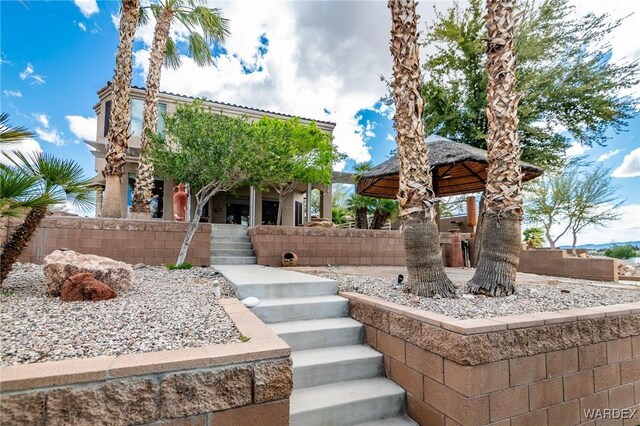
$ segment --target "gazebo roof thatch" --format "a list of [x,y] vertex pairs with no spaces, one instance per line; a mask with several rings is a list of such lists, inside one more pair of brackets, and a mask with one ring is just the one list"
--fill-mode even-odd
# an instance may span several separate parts
[[[426,142],[429,150],[429,161],[432,168],[435,196],[447,196],[481,192],[485,189],[487,163],[487,151],[441,137],[433,135],[426,138]],[[356,190],[358,194],[379,198],[395,198],[399,187],[399,169],[398,158],[394,156],[363,174],[357,184]],[[543,174],[543,169],[528,163],[522,162],[523,181],[528,181]]]

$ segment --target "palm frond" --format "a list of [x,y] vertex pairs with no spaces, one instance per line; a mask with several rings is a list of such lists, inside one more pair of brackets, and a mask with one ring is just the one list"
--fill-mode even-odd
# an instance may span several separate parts
[[148,24],[150,20],[147,11],[147,7],[142,7],[142,5],[139,9],[138,18],[138,24],[137,22],[138,27]]
[[16,143],[24,139],[30,138],[34,136],[34,134],[24,127],[20,126],[12,126],[9,122],[9,115],[6,113],[0,113],[0,143]]
[[197,6],[193,12],[194,18],[198,25],[202,28],[205,39],[207,43],[223,41],[230,33],[229,26],[229,20],[221,16],[221,10],[217,8],[209,8],[202,6]]
[[174,40],[170,37],[168,37],[166,43],[165,52],[163,62],[164,66],[168,68],[174,69],[178,69],[181,65],[180,52]]
[[211,52],[209,46],[201,35],[195,32],[189,35],[189,52],[195,63],[199,66],[204,66],[209,65],[213,63]]

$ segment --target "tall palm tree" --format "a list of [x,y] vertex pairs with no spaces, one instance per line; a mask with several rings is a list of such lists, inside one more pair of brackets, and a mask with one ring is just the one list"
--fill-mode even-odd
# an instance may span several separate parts
[[147,152],[149,144],[149,132],[155,133],[157,129],[158,107],[158,102],[161,74],[163,64],[174,69],[180,68],[180,53],[175,41],[170,37],[170,30],[173,23],[177,22],[182,24],[189,32],[188,49],[190,55],[198,66],[204,66],[212,64],[211,46],[212,42],[221,42],[229,33],[227,20],[222,17],[219,9],[204,7],[205,0],[161,0],[156,4],[152,4],[148,6],[157,21],[155,28],[150,57],[149,69],[146,84],[146,94],[143,117],[143,127],[141,137],[141,150],[136,180],[133,193],[132,213],[148,217],[149,207],[147,203],[154,185],[153,166],[148,157]]
[[392,17],[391,40],[390,46],[393,62],[393,81],[392,85],[396,109],[394,123],[400,168],[399,191],[398,196],[408,274],[407,288],[409,292],[428,297],[439,295],[443,297],[455,297],[455,287],[445,274],[439,243],[439,231],[435,222],[434,195],[427,148],[425,142],[422,114],[423,102],[420,89],[421,83],[418,44],[416,4],[414,0],[389,0],[388,5]]
[[370,208],[371,210],[372,199],[368,197],[360,195],[354,193],[348,200],[347,206],[352,213],[355,218],[355,227],[358,229],[369,229],[368,219],[368,215]]
[[125,152],[128,147],[129,126],[131,111],[131,104],[130,95],[132,75],[132,49],[135,32],[140,13],[140,7],[139,0],[122,0],[119,31],[119,43],[116,58],[116,68],[113,83],[113,96],[108,135],[108,151],[106,157],[106,164],[103,174],[105,178],[105,188],[101,216],[106,217],[118,218],[122,216],[121,205],[121,198],[123,169],[125,164]]
[[5,155],[13,164],[9,165],[0,164],[0,217],[18,217],[26,212],[23,221],[9,237],[7,241],[2,245],[2,252],[0,256],[0,282],[4,281],[17,259],[28,245],[45,215],[49,206],[61,204],[68,201],[81,208],[87,208],[93,204],[92,193],[94,189],[91,180],[84,177],[82,167],[72,160],[59,159],[49,154],[39,153],[28,157],[22,153],[14,151],[11,156]]
[[514,48],[514,34],[515,20],[513,14],[514,0],[488,0],[486,20],[487,32],[487,63],[486,67],[488,75],[487,96],[488,106],[486,111],[489,127],[487,136],[488,156],[488,166],[485,197],[485,207],[481,251],[477,267],[473,277],[467,284],[467,289],[473,293],[494,296],[502,296],[514,293],[517,267],[519,262],[520,242],[520,228],[522,216],[522,176],[520,166],[521,149],[517,133],[518,123],[517,111],[519,96],[516,90],[516,56]]

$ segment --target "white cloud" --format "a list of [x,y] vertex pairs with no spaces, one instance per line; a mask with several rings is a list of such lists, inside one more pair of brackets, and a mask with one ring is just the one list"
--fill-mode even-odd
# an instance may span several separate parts
[[621,152],[625,150],[623,149],[618,149],[610,151],[609,151],[599,156],[597,159],[598,162],[602,162],[615,156]]
[[386,141],[396,142],[395,141],[395,136],[393,134],[389,133],[387,133],[386,137]]
[[55,128],[48,129],[36,128],[36,132],[39,138],[45,141],[53,144],[57,146],[61,146],[65,143],[63,138],[63,134]]
[[79,22],[78,25],[78,26],[82,31],[86,32],[87,30],[86,26],[83,22]]
[[97,120],[95,117],[91,117],[75,116],[69,115],[65,117],[68,123],[70,129],[73,134],[78,138],[82,140],[88,140],[92,141],[96,139]]
[[87,18],[91,17],[90,16],[99,12],[99,8],[96,0],[74,0],[74,2],[78,7],[83,15]]
[[49,118],[46,114],[42,113],[37,113],[35,114],[34,115],[35,119],[43,126],[46,128],[49,128]]
[[589,150],[590,148],[579,143],[580,142],[574,141],[569,148],[565,151],[566,156],[571,157],[579,156],[583,154]]
[[0,144],[0,163],[5,164],[12,164],[10,160],[5,156],[7,156],[15,160],[17,158],[11,153],[16,150],[28,156],[41,152],[43,152],[38,142],[35,139],[29,138],[21,141],[15,144]]
[[621,164],[613,171],[612,176],[617,178],[640,177],[640,148],[636,148],[625,156]]
[[29,79],[32,85],[44,84],[46,79],[41,75],[35,74],[33,65],[30,63],[28,63],[24,70],[19,74],[20,80],[25,80]]
[[18,91],[7,90],[3,90],[3,94],[7,97],[17,97],[21,98],[22,96],[22,95],[21,91],[17,90]]

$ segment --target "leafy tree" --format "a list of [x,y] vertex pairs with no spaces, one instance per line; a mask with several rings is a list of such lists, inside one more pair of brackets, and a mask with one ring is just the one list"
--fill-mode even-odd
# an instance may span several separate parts
[[[626,121],[633,116],[637,100],[623,95],[623,90],[634,86],[639,82],[640,70],[638,61],[614,64],[610,60],[610,47],[605,40],[622,21],[612,19],[607,15],[588,14],[583,16],[566,0],[544,0],[540,3],[529,0],[520,2],[515,13],[523,13],[515,29],[515,49],[518,59],[516,91],[522,96],[518,113],[518,133],[522,147],[522,160],[545,167],[558,166],[571,139],[562,134],[565,129],[576,140],[588,146],[606,144],[605,132],[610,129],[619,132],[626,126]],[[437,50],[428,54],[424,65],[425,79],[422,90],[425,101],[425,128],[427,134],[436,133],[483,149],[487,149],[488,122],[484,111],[487,106],[487,77],[484,71],[486,60],[484,13],[482,0],[470,0],[469,4],[457,3],[446,12],[435,12],[435,23],[427,28],[424,45]]]
[[544,235],[544,230],[541,228],[528,228],[523,231],[524,241],[529,247],[538,248],[542,247]]
[[245,118],[236,118],[210,112],[199,100],[192,104],[179,106],[174,114],[166,117],[165,130],[163,135],[158,134],[152,135],[149,154],[156,169],[160,174],[176,181],[188,183],[196,199],[195,213],[177,258],[176,265],[184,263],[191,240],[198,226],[204,207],[211,197],[219,192],[232,190],[255,175],[258,168],[260,143],[254,136],[251,125]]
[[633,246],[629,244],[623,246],[619,246],[608,248],[604,250],[604,256],[620,259],[629,259],[637,257],[637,253]]
[[[602,167],[589,168],[582,164],[575,164],[530,183],[527,189],[525,199],[525,215],[527,222],[540,225],[544,227],[547,240],[553,249],[560,238],[569,232],[573,237],[572,249],[575,255],[578,234],[588,226],[601,226],[620,217],[616,209],[622,203],[616,195],[617,188],[613,183],[610,170]],[[553,227],[559,228],[556,234],[552,235]]]
[[347,218],[350,214],[349,210],[344,207],[337,206],[333,206],[332,209],[332,222],[335,224],[342,224],[347,222]]
[[488,151],[488,163],[485,193],[480,255],[473,277],[467,284],[467,290],[472,293],[490,296],[506,296],[514,293],[520,248],[520,234],[522,215],[522,179],[520,167],[521,148],[518,132],[518,111],[519,95],[516,90],[516,58],[514,28],[513,2],[501,0],[487,0],[486,26],[487,30],[486,44],[487,58],[486,71],[488,76],[486,97],[487,101],[486,113],[488,125],[487,139]]
[[82,167],[72,160],[59,159],[49,154],[40,153],[29,156],[15,150],[11,157],[5,154],[11,165],[0,164],[0,217],[24,217],[23,221],[2,246],[0,257],[0,283],[6,278],[13,265],[28,245],[45,215],[48,207],[69,202],[81,208],[93,206],[93,187],[90,179],[84,177]]
[[139,16],[139,0],[122,0],[119,27],[119,42],[116,55],[116,67],[113,82],[113,99],[110,117],[109,130],[107,135],[108,147],[103,174],[105,178],[105,186],[101,216],[119,218],[122,214],[120,201],[123,181],[122,177],[125,163],[125,153],[128,147],[129,127],[131,107],[130,95],[132,75],[132,47]]
[[397,134],[396,138],[399,166],[399,190],[398,197],[408,275],[406,287],[409,292],[422,296],[431,297],[438,295],[442,297],[455,297],[455,286],[446,276],[440,251],[438,227],[435,222],[434,195],[431,172],[429,166],[429,153],[425,141],[422,112],[424,108],[423,99],[419,96],[420,86],[420,71],[416,5],[414,0],[388,0],[392,20],[390,49],[392,56],[393,82],[392,86],[395,105],[394,126]]
[[146,156],[149,135],[156,132],[158,115],[158,100],[162,67],[164,65],[177,70],[180,66],[180,52],[175,41],[170,34],[171,26],[176,23],[181,23],[188,33],[188,52],[198,66],[212,65],[213,61],[211,50],[212,43],[222,41],[229,33],[227,20],[222,17],[219,9],[207,7],[205,0],[160,0],[141,9],[141,22],[146,22],[148,10],[152,13],[157,21],[152,42],[146,86],[146,93],[143,117],[143,127],[141,137],[141,150],[136,180],[133,192],[132,212],[148,216],[149,210],[148,200],[154,185],[154,175],[153,164]]
[[314,123],[308,124],[301,123],[299,119],[282,120],[265,116],[253,124],[253,129],[255,136],[261,143],[261,173],[255,176],[252,181],[255,185],[260,187],[264,186],[273,187],[279,196],[279,203],[277,217],[277,225],[282,223],[282,208],[285,195],[292,192],[299,183],[322,183],[330,186],[332,175],[332,165],[341,157],[333,146],[331,136],[320,129]]

